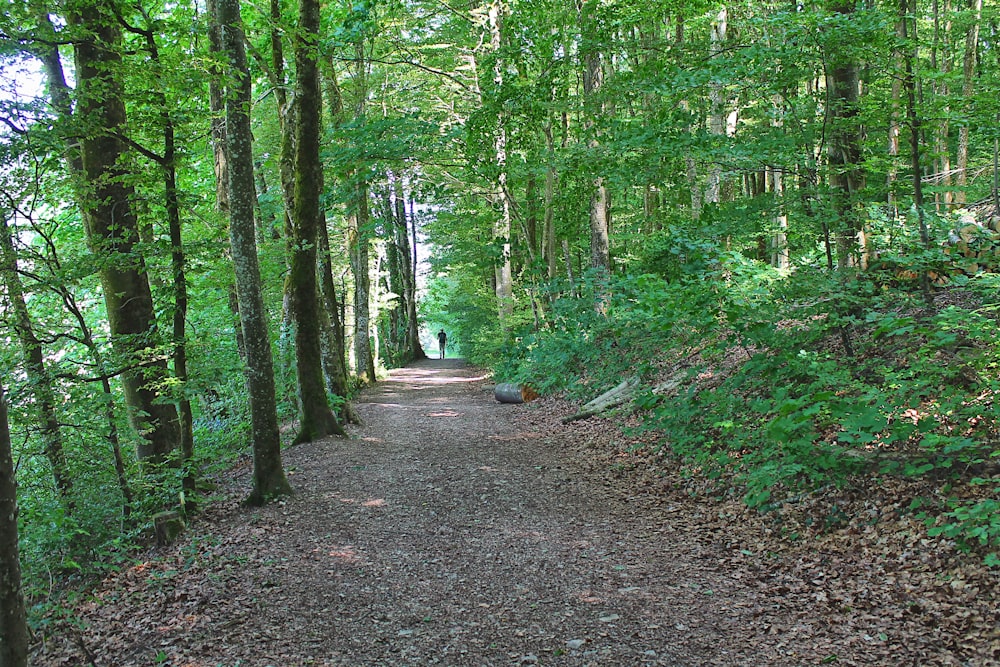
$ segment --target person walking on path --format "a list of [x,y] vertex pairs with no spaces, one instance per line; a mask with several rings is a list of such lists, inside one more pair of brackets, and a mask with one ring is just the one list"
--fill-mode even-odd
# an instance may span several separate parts
[[443,328],[438,332],[437,336],[439,344],[440,359],[444,359],[445,357],[446,344],[447,340],[447,335]]

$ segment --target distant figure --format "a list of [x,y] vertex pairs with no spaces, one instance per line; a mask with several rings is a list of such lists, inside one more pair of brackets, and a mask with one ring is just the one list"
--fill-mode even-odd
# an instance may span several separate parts
[[443,328],[438,332],[437,336],[439,344],[440,359],[444,359],[445,355],[447,336]]

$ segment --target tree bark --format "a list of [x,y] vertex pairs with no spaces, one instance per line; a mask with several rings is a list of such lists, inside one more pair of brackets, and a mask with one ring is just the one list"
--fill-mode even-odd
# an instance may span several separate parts
[[299,23],[295,38],[296,90],[297,104],[295,141],[294,190],[290,268],[285,287],[294,321],[295,356],[300,414],[299,431],[293,442],[298,443],[312,441],[332,434],[346,435],[327,400],[323,374],[319,310],[320,306],[317,282],[317,245],[320,225],[325,223],[319,206],[324,174],[319,156],[322,102],[318,65],[318,43],[320,12],[318,0],[300,0]]
[[772,242],[772,265],[776,268],[783,270],[789,268],[790,260],[787,237],[788,219],[784,198],[784,190],[783,175],[780,169],[768,168],[767,177],[770,184],[770,188],[775,200],[775,216],[774,220],[775,230]]
[[[836,241],[838,266],[844,268],[856,265],[858,253],[858,236],[861,231],[861,223],[854,206],[854,198],[863,186],[863,176],[860,166],[860,129],[858,125],[859,71],[858,63],[850,56],[834,54],[834,61],[828,64],[827,84],[830,125],[827,156],[829,163],[829,181],[833,195],[833,209],[838,221],[837,227],[834,231]],[[831,0],[830,11],[850,16],[855,10],[856,3],[852,0]]]
[[28,667],[28,632],[25,607],[21,583],[18,531],[18,510],[14,462],[12,454],[5,391],[0,385],[0,665],[7,667]]
[[0,269],[3,275],[3,283],[6,289],[6,300],[14,315],[14,329],[23,353],[27,378],[38,414],[38,418],[45,451],[63,508],[67,515],[72,514],[75,506],[73,495],[73,481],[68,469],[52,378],[45,363],[42,345],[35,333],[33,324],[27,306],[18,268],[16,255],[13,243],[13,231],[3,216],[0,220]]
[[371,315],[370,311],[371,293],[370,269],[368,187],[363,181],[363,175],[356,172],[352,176],[354,182],[351,188],[353,199],[348,217],[348,243],[350,250],[351,265],[354,276],[354,349],[356,374],[362,385],[375,382],[374,358],[371,342]]
[[[372,329],[371,311],[370,248],[368,185],[363,172],[359,169],[352,169],[351,197],[348,216],[348,242],[352,271],[354,275],[354,338],[355,372],[362,385],[375,382],[375,367],[371,341]],[[355,122],[365,124],[367,90],[367,65],[365,51],[365,35],[359,34],[355,40]]]
[[[597,43],[598,29],[596,13],[597,7],[595,0],[580,0],[577,7],[579,16],[581,33],[581,56],[583,60],[583,84],[585,115],[584,125],[589,134],[588,145],[595,152],[600,146],[598,119],[604,112],[604,103],[598,100],[603,84],[602,55]],[[594,178],[589,210],[590,232],[590,268],[604,275],[609,274],[611,265],[609,236],[610,220],[610,196],[604,176],[599,174]]]
[[[949,139],[951,106],[949,97],[951,93],[949,83],[953,64],[951,50],[951,11],[950,0],[943,0],[943,4],[938,0],[932,1],[933,28],[933,42],[930,55],[932,71],[941,73],[941,79],[932,82],[932,88],[936,97],[943,102],[939,120],[931,130],[934,140],[932,167],[935,180],[943,187],[934,193],[935,204],[939,210],[943,201],[946,211],[952,202],[954,194],[951,188],[953,180],[952,176]],[[942,14],[945,22],[942,28]]]
[[[499,216],[495,219],[493,227],[493,240],[500,250],[500,254],[494,264],[495,290],[500,325],[505,327],[513,314],[513,275],[511,261],[511,219],[512,205],[508,183],[507,140],[506,119],[501,110],[497,118],[497,132],[494,143],[494,151],[497,170],[497,197],[500,207]],[[490,38],[490,48],[493,59],[493,81],[494,91],[499,95],[504,83],[503,76],[504,66],[500,52],[502,43],[503,23],[507,9],[505,0],[494,0],[488,7],[488,18]]]
[[[914,205],[917,214],[920,237],[924,248],[930,248],[930,238],[923,208],[924,203],[921,176],[920,132],[921,128],[920,117],[917,111],[916,84],[913,64],[917,56],[917,47],[915,39],[911,52],[908,46],[903,56],[904,66],[903,88],[907,97],[907,115],[910,132],[911,163],[914,198]],[[905,43],[909,36],[907,26],[910,14],[909,0],[900,0],[900,18],[903,23],[902,36]],[[929,307],[933,301],[929,277],[925,269],[921,273],[921,285],[925,300]]]
[[402,292],[402,315],[404,330],[403,351],[407,361],[425,359],[426,355],[419,340],[419,324],[417,316],[416,287],[409,241],[410,224],[416,224],[416,220],[408,219],[406,203],[406,192],[403,178],[397,176],[389,169],[387,176],[390,198],[394,214],[390,216],[394,229],[393,243],[399,263],[398,269]]
[[[349,373],[347,363],[345,340],[345,323],[342,316],[343,302],[337,295],[334,281],[328,228],[324,218],[319,227],[319,286],[322,304],[321,313],[321,327],[325,343],[323,347],[324,361],[328,384],[332,393],[344,399],[341,415],[344,421],[352,423],[362,423],[347,398],[349,394]],[[332,62],[327,61],[328,71],[324,79],[325,96],[329,111],[331,122],[335,125],[343,122],[344,113],[342,99]]]
[[69,17],[70,22],[90,37],[76,43],[75,48],[79,100],[77,114],[85,126],[103,130],[82,138],[80,145],[81,164],[87,192],[86,200],[80,203],[89,242],[95,254],[102,259],[99,268],[110,328],[116,352],[130,367],[122,375],[130,421],[140,438],[137,450],[140,459],[153,464],[166,461],[180,441],[177,412],[172,403],[159,402],[156,388],[168,375],[166,362],[149,354],[159,343],[154,307],[144,262],[136,247],[139,237],[139,225],[132,206],[134,191],[128,183],[125,168],[126,145],[118,136],[126,130],[125,106],[121,93],[121,35],[117,20],[105,5],[78,5],[78,13]]
[[159,87],[153,94],[155,102],[158,106],[163,135],[163,155],[158,164],[163,171],[164,187],[164,206],[167,218],[171,249],[171,270],[173,282],[174,305],[172,321],[172,333],[174,376],[178,383],[176,400],[179,419],[180,446],[185,466],[183,485],[188,495],[182,503],[193,509],[195,489],[193,415],[192,405],[187,395],[188,370],[187,364],[186,326],[188,306],[186,263],[182,235],[182,226],[177,179],[177,152],[174,121],[166,95],[166,87],[162,79],[162,63],[152,26],[153,22],[142,10],[148,25],[144,29],[128,28],[144,38]]
[[[214,62],[210,66],[209,96],[211,116],[210,127],[210,138],[214,159],[213,166],[216,182],[216,210],[224,215],[225,221],[229,219],[229,196],[228,192],[229,176],[227,159],[225,109],[225,86],[223,80],[224,67]],[[212,18],[209,22],[209,52],[221,61],[225,59],[222,31],[217,19],[217,0],[206,0],[208,15]],[[245,343],[240,319],[237,289],[233,282],[227,286],[228,303],[231,314],[238,354],[241,360],[245,361],[246,357]],[[227,247],[224,251],[231,261],[230,251]]]
[[[712,82],[709,87],[709,95],[711,108],[709,118],[709,133],[716,137],[723,137],[726,133],[725,103],[722,85]],[[717,60],[722,54],[728,31],[728,9],[722,6],[711,25],[710,57]],[[722,182],[722,168],[719,161],[714,161],[708,170],[704,203],[718,204],[721,200]]]
[[[979,35],[983,4],[982,0],[969,0],[970,9],[973,15],[973,19],[966,32],[966,39],[963,63],[963,86],[962,93],[966,108],[970,107],[975,85],[975,77]],[[965,204],[967,199],[965,189],[968,183],[968,164],[970,143],[969,134],[969,123],[965,122],[960,126],[957,153],[957,172],[955,200],[956,204]]]
[[251,504],[261,504],[275,497],[290,494],[292,490],[283,470],[276,406],[272,356],[265,308],[261,292],[261,279],[255,243],[254,204],[256,197],[254,182],[251,131],[249,111],[251,106],[251,81],[247,67],[239,0],[217,0],[218,22],[222,29],[224,46],[229,65],[229,74],[236,77],[230,94],[226,96],[226,144],[229,167],[230,241],[240,305],[240,314],[246,349],[245,369],[249,398],[254,469],[253,490],[246,501]]
[[556,177],[554,140],[551,121],[547,119],[543,127],[546,143],[546,169],[544,189],[543,236],[543,253],[546,265],[546,274],[549,281],[553,281],[557,274],[558,261],[557,246],[554,219],[554,206]]

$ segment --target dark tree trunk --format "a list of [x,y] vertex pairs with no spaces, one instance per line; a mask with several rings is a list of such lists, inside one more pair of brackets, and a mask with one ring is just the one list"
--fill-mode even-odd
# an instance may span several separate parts
[[320,13],[318,0],[301,0],[295,52],[297,83],[296,143],[294,181],[294,205],[292,217],[292,242],[290,268],[285,287],[294,321],[296,362],[300,416],[299,431],[294,441],[298,443],[315,440],[332,434],[346,435],[327,401],[323,373],[319,310],[320,306],[317,284],[317,244],[322,217],[320,207],[323,178],[322,165],[320,161],[321,98],[317,53]]
[[[338,298],[334,280],[329,233],[324,214],[321,210],[318,228],[318,254],[317,274],[320,303],[319,313],[324,371],[328,388],[333,395],[340,397],[344,400],[338,416],[346,423],[362,423],[347,398],[349,393],[349,375],[346,360],[344,324],[341,314],[342,304]],[[343,109],[339,88],[331,65],[327,76],[322,79],[332,122],[341,122]]]
[[[863,175],[860,165],[860,149],[861,133],[857,117],[859,112],[859,66],[852,56],[835,54],[834,61],[830,63],[827,79],[828,101],[830,120],[830,132],[827,152],[829,163],[829,181],[833,198],[833,210],[837,219],[835,233],[838,265],[842,268],[857,264],[859,246],[858,241],[862,229],[860,219],[855,211],[854,201],[864,184]],[[854,12],[856,4],[853,0],[831,0],[830,10],[847,16]]]
[[[212,64],[209,68],[211,78],[209,83],[211,120],[210,134],[214,160],[214,172],[216,180],[216,209],[229,221],[229,171],[226,152],[225,89],[223,78],[224,68],[217,64]],[[227,290],[227,299],[232,318],[235,340],[240,360],[246,361],[246,352],[239,312],[238,296],[235,283],[229,283]],[[210,17],[209,34],[209,50],[221,63],[225,58],[221,28],[215,18],[218,14],[216,0],[207,0],[207,10]],[[229,257],[230,251],[227,247],[224,251]]]
[[160,402],[155,388],[168,376],[166,361],[149,357],[148,350],[156,348],[159,342],[151,293],[144,262],[136,247],[139,237],[139,225],[132,206],[134,191],[128,183],[124,166],[126,146],[119,136],[126,128],[125,106],[121,94],[121,36],[117,21],[105,5],[81,3],[70,21],[91,38],[76,42],[75,49],[79,100],[76,112],[85,127],[101,128],[100,132],[85,136],[80,143],[81,166],[87,189],[85,201],[80,202],[89,242],[94,252],[101,260],[99,270],[110,327],[116,352],[129,367],[122,375],[130,421],[141,438],[137,450],[140,459],[152,463],[164,462],[178,445],[180,438],[176,408],[172,404]]
[[18,510],[14,464],[12,454],[6,402],[3,387],[0,385],[0,664],[4,667],[27,667],[28,645],[28,632],[21,580],[18,533]]
[[[115,404],[107,364],[87,322],[74,297],[66,285],[60,284],[57,290],[67,308],[77,321],[81,334],[81,341],[90,352],[95,366],[100,374],[105,408],[105,418],[108,425],[108,440],[113,452],[117,477],[123,497],[123,516],[131,516],[134,498],[126,473],[125,461],[121,448]],[[52,107],[65,128],[71,127],[72,108],[69,88],[64,75],[59,48],[53,45],[43,50],[40,55],[45,72]],[[75,196],[80,206],[81,216],[86,223],[87,211],[82,205],[86,198],[82,187],[83,167],[77,139],[66,139],[65,158],[75,189]],[[45,27],[50,34],[54,34],[54,28],[48,13],[39,11],[39,25]],[[50,250],[50,261],[59,269],[59,262],[54,243],[46,237],[46,242]]]
[[68,470],[52,379],[44,360],[42,345],[35,333],[33,323],[28,310],[18,269],[16,255],[13,243],[13,232],[4,219],[0,218],[0,265],[8,303],[13,312],[15,333],[20,343],[24,357],[26,374],[38,413],[39,424],[46,454],[63,507],[67,514],[72,514],[74,507],[72,478]]
[[[388,273],[382,281],[384,291],[397,296],[388,312],[387,332],[382,341],[391,364],[397,366],[409,361],[406,342],[406,277],[398,240],[399,236],[396,204],[395,175],[388,169],[386,173],[387,180],[385,188],[381,192],[381,208],[379,216],[383,222],[386,262]],[[403,253],[409,254],[404,247]]]
[[[323,259],[325,267],[320,279],[325,307],[328,309],[341,365],[343,369],[345,388],[349,375],[347,365],[346,330],[346,302],[344,298],[337,299],[332,274],[331,252],[328,231],[324,225],[320,232],[320,244],[326,238],[326,248]],[[332,57],[326,62],[327,74],[324,78],[325,95],[332,125],[337,126],[345,121],[342,95],[338,85]],[[342,284],[341,295],[346,294],[346,289]]]
[[339,414],[342,422],[360,424],[361,420],[348,399],[349,385],[343,334],[344,329],[341,317],[341,306],[337,296],[332,273],[332,265],[328,230],[324,220],[319,226],[318,249],[319,253],[317,266],[320,297],[320,305],[319,309],[324,373],[329,392],[343,399]]
[[158,106],[163,134],[163,155],[158,161],[163,171],[165,206],[171,247],[171,270],[173,283],[174,305],[172,321],[172,336],[174,375],[179,385],[176,399],[179,418],[180,445],[185,467],[183,486],[188,495],[182,503],[189,511],[194,509],[195,496],[193,410],[186,392],[188,379],[186,333],[188,302],[186,275],[186,264],[182,236],[182,227],[177,180],[177,155],[174,122],[162,80],[162,64],[152,25],[153,21],[144,13],[147,24],[146,29],[128,28],[143,37],[156,75],[161,78],[159,90],[155,91],[154,98]]
[[251,83],[246,61],[239,0],[217,0],[218,22],[222,27],[224,47],[229,61],[229,74],[237,76],[234,88],[226,98],[227,151],[229,167],[230,239],[240,305],[240,313],[246,348],[246,371],[251,417],[251,432],[254,460],[254,488],[246,502],[252,504],[262,504],[272,498],[293,492],[283,471],[276,407],[272,356],[265,309],[261,292],[261,279],[255,243],[254,209],[256,196],[254,183],[251,130],[249,113],[251,102]]

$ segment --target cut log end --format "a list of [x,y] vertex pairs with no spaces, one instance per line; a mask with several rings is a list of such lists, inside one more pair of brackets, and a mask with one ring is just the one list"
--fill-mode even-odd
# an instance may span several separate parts
[[538,398],[538,394],[534,389],[527,385],[524,386],[512,383],[501,383],[496,386],[494,393],[495,398],[498,402],[512,404],[518,404],[525,403]]

